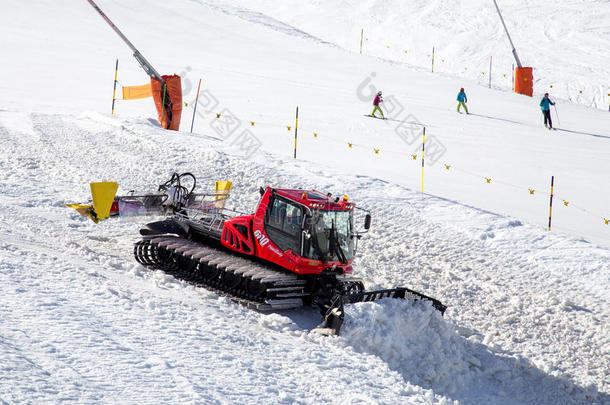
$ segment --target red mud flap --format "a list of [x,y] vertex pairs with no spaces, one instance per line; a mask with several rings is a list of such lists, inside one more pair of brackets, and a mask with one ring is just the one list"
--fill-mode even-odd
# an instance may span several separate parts
[[370,302],[385,298],[390,298],[409,299],[430,301],[435,309],[444,314],[447,307],[438,300],[410,289],[402,288],[389,289],[373,291],[365,291],[351,294],[341,295],[337,295],[332,301],[332,303],[325,315],[323,323],[312,331],[326,335],[338,335],[344,320],[344,304],[363,302]]

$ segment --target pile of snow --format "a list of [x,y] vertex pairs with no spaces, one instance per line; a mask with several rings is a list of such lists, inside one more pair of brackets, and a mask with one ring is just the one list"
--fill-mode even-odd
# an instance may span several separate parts
[[386,362],[389,368],[400,373],[405,380],[462,403],[495,403],[500,404],[523,403],[558,403],[564,401],[563,391],[570,394],[571,401],[585,403],[604,399],[600,398],[593,387],[586,390],[563,378],[554,378],[539,369],[524,357],[513,357],[504,352],[492,349],[469,338],[473,331],[454,326],[452,322],[443,318],[429,303],[391,299],[384,299],[379,301],[350,305],[345,309],[346,317],[340,339],[340,343],[360,353],[374,354]]
[[357,351],[377,355],[387,362],[390,368],[399,372],[409,381],[422,386],[432,388],[436,391],[454,393],[463,387],[470,368],[480,366],[480,362],[465,351],[463,339],[455,331],[451,324],[445,321],[437,310],[427,303],[388,298],[378,301],[348,305],[346,309],[346,318],[341,335],[343,340]]

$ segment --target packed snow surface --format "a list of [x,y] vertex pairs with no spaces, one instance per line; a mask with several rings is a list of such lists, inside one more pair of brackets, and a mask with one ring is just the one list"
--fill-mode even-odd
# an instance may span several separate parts
[[[512,89],[512,67],[516,66],[512,50],[493,2],[489,0],[417,0],[411,1],[389,0],[324,0],[300,1],[250,0],[246,4],[318,37],[355,52],[360,52],[360,39],[362,34],[362,53],[391,60],[432,71],[432,52],[434,47],[434,71],[461,77],[489,86],[491,57],[491,83],[495,88]],[[610,104],[610,55],[607,48],[610,37],[610,2],[603,0],[584,0],[560,1],[550,4],[544,0],[497,0],[522,66],[533,67],[534,85],[537,93],[549,92],[555,96],[585,105],[607,110]]]
[[[367,51],[363,56],[345,41],[363,26],[398,32],[415,45],[438,36],[454,40],[455,54],[467,44],[470,55],[481,56],[504,41],[492,10],[459,3],[462,11],[478,16],[470,29],[445,2],[390,3],[417,33],[400,26],[384,2],[352,2],[189,1],[159,2],[98,0],[99,5],[162,74],[181,73],[186,103],[180,133],[159,129],[150,100],[118,101],[114,117],[109,112],[116,57],[121,85],[143,84],[148,80],[121,41],[86,2],[11,2],[3,7],[2,44],[10,60],[1,65],[0,140],[0,404],[81,403],[484,404],[610,404],[610,269],[609,187],[610,120],[600,101],[585,103],[567,86],[558,103],[561,130],[550,132],[540,124],[538,100],[505,92],[507,85],[487,89],[483,80],[449,69],[432,74],[421,70],[417,63]],[[370,289],[404,285],[441,300],[449,308],[443,317],[427,303],[388,299],[348,306],[341,337],[325,337],[309,332],[321,319],[313,309],[262,314],[157,271],[152,272],[134,262],[132,249],[145,218],[117,218],[96,225],[61,204],[89,201],[89,181],[118,181],[119,193],[152,192],[174,172],[195,173],[201,191],[211,188],[215,180],[231,180],[234,185],[229,207],[252,213],[257,203],[259,186],[303,187],[344,195],[373,213],[373,228],[360,242],[354,271]],[[602,100],[591,85],[608,78],[607,54],[595,52],[609,32],[586,17],[608,15],[608,2],[545,2],[544,9],[559,24],[549,24],[539,2],[501,1],[506,13],[520,16],[516,41],[525,42],[522,57],[551,61],[558,80],[567,80],[587,55],[592,60],[571,83],[585,83],[594,100]],[[422,128],[405,130],[404,121],[422,123],[443,149],[430,149],[422,194],[419,148]],[[370,97],[383,88],[393,121],[370,120]],[[454,100],[459,87],[467,87],[471,116],[456,114]],[[198,78],[203,77],[203,91],[192,135],[189,126]],[[556,178],[552,232],[547,231],[550,175]],[[293,159],[295,106],[299,106],[298,159]],[[235,132],[215,116],[234,115],[241,124]],[[256,141],[245,148],[239,137],[246,128]],[[548,49],[560,38],[561,48]],[[436,16],[445,23],[428,24]],[[539,42],[537,27],[546,31]]]

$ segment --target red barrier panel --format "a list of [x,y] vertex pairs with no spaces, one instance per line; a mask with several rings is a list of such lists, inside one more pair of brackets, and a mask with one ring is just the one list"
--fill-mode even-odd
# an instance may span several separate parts
[[515,70],[515,93],[526,95],[531,97],[533,94],[533,72],[531,67],[517,67]]
[[[175,130],[179,129],[182,110],[182,99],[181,78],[177,75],[163,75],[162,77],[165,81],[166,85],[165,100],[164,99],[164,93],[162,84],[158,79],[151,78],[152,94],[158,114],[158,119],[162,127],[166,129]],[[165,107],[162,106],[165,101]]]

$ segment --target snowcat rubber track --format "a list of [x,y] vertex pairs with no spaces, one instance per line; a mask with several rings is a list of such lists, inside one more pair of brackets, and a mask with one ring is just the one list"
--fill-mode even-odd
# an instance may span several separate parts
[[295,275],[260,264],[198,242],[175,236],[159,235],[145,238],[134,245],[134,256],[138,262],[150,269],[159,269],[180,279],[205,288],[246,306],[262,311],[298,308],[303,306],[303,298],[310,295],[304,291],[306,282]]

